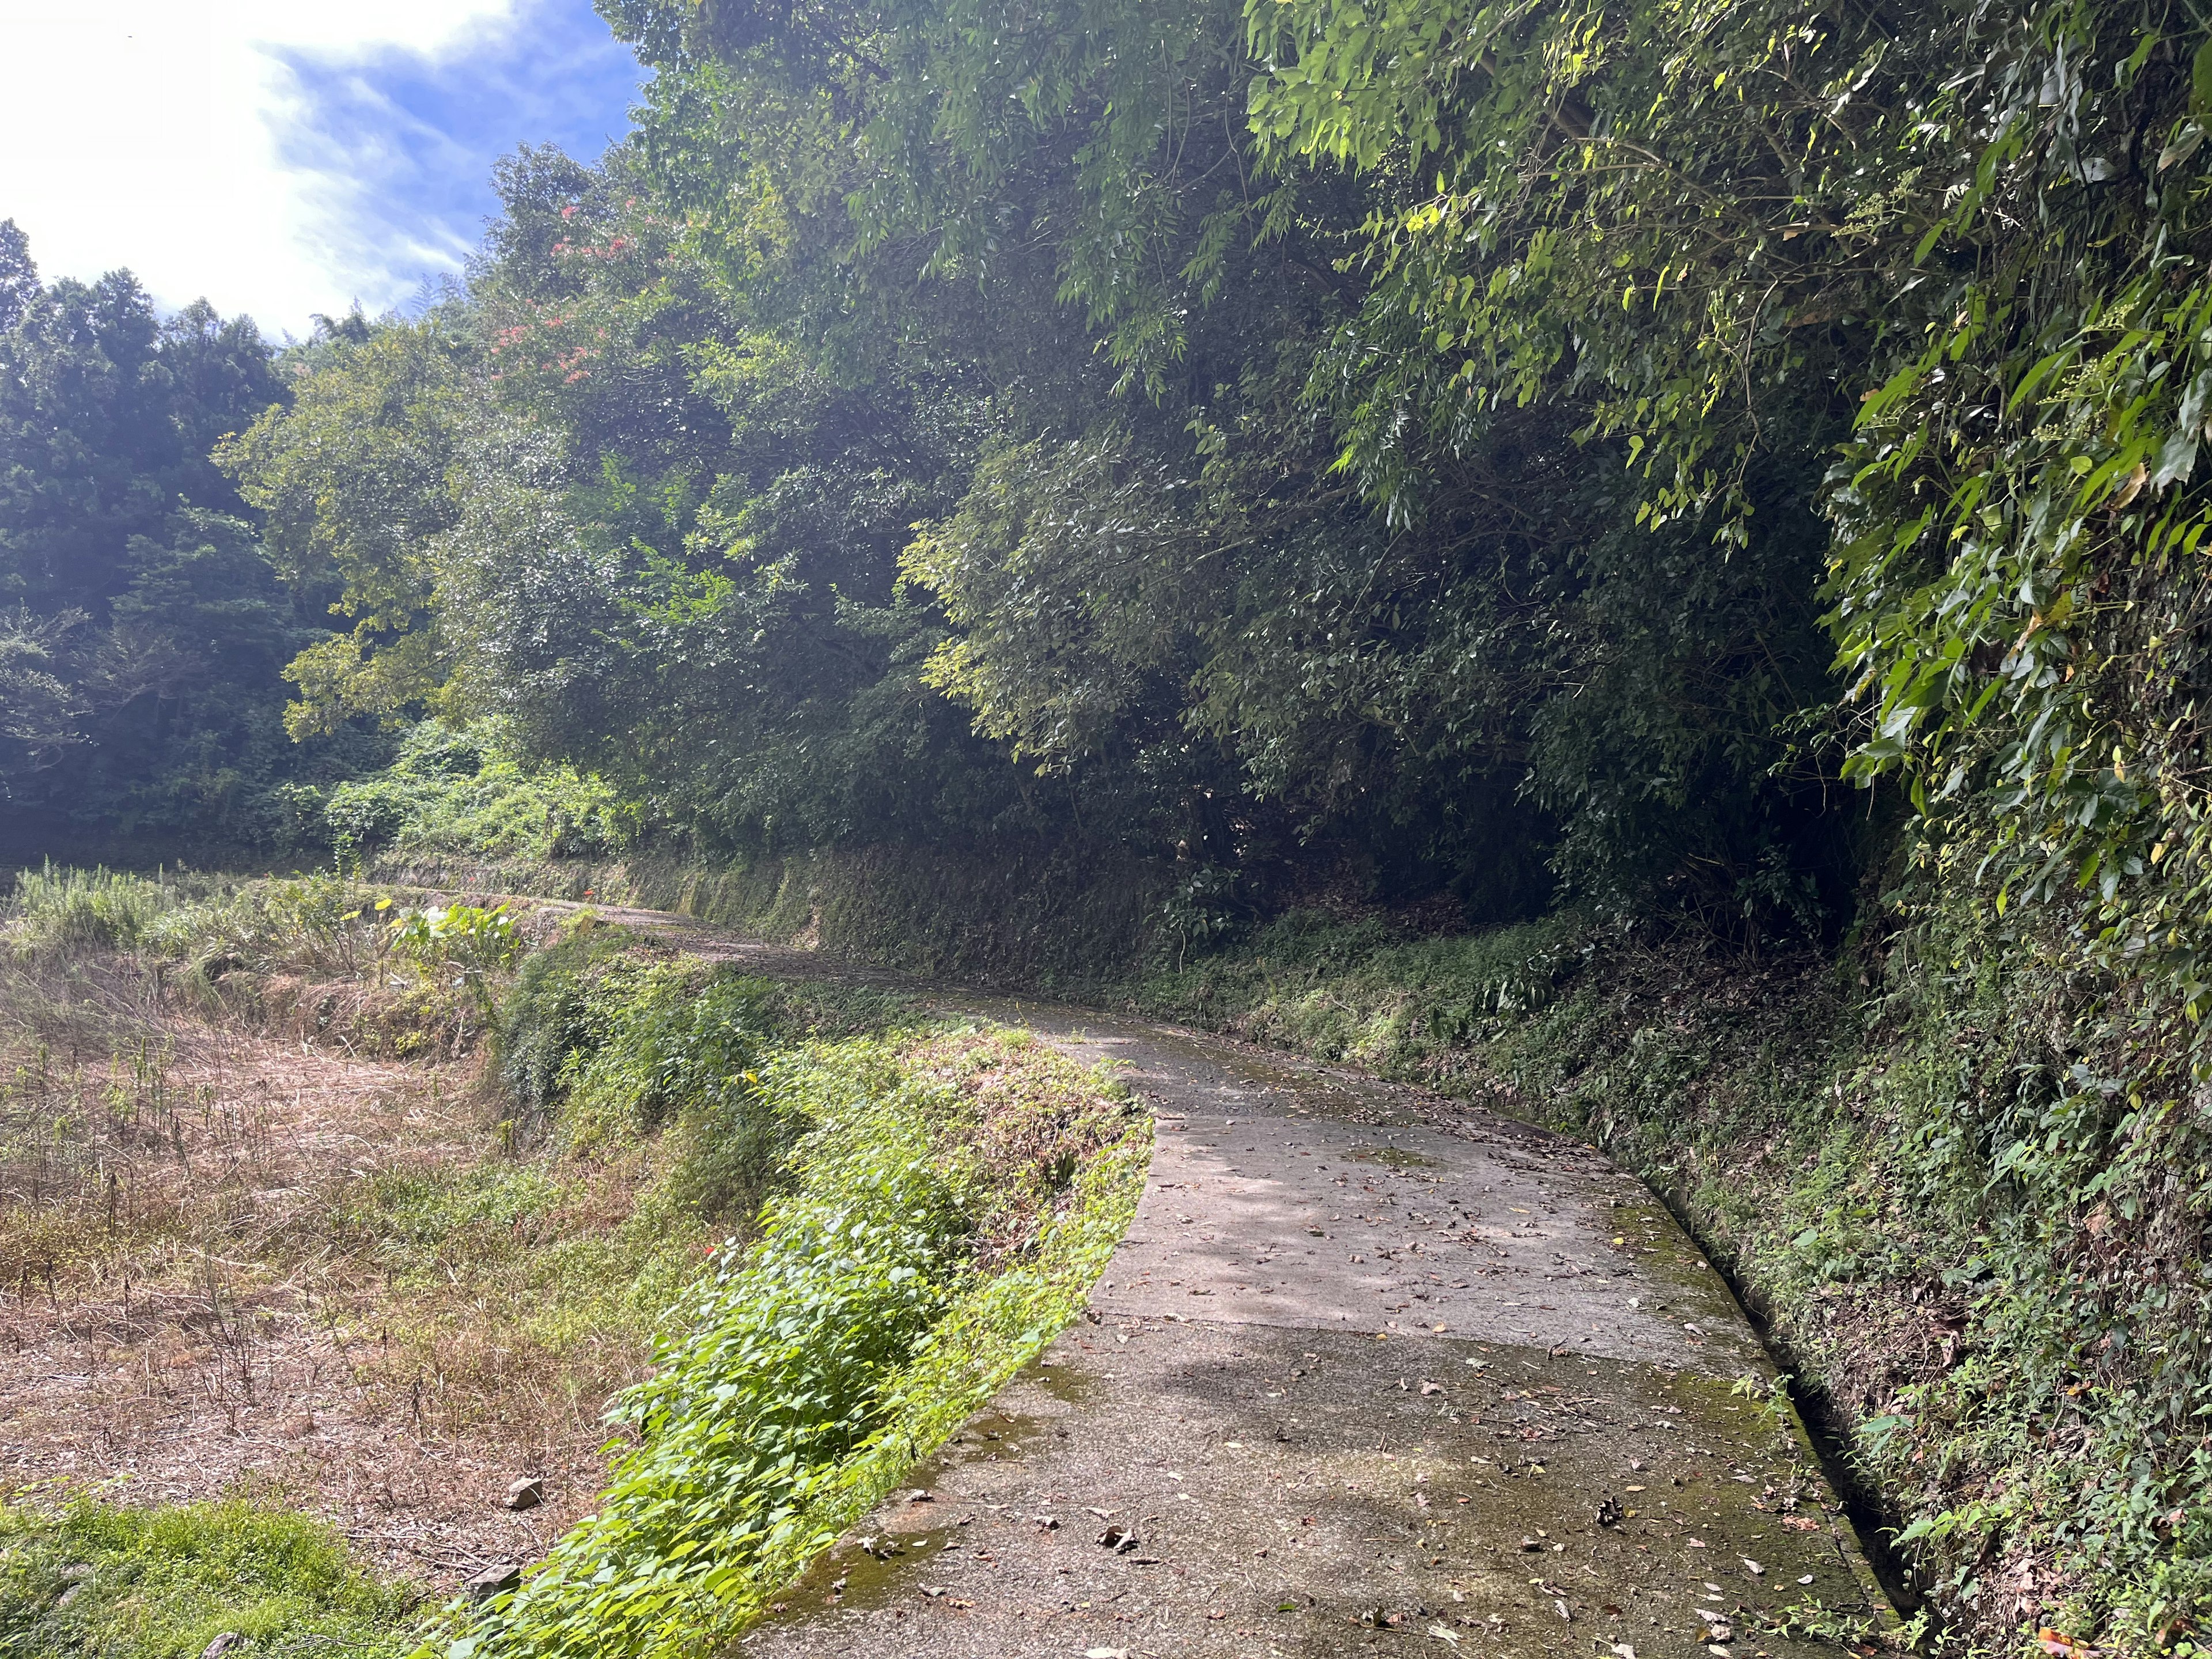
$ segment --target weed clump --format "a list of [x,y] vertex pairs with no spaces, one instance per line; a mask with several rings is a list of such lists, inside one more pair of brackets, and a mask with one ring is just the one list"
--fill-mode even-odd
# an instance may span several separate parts
[[137,951],[154,940],[173,918],[205,896],[210,884],[162,873],[152,878],[108,871],[58,867],[49,862],[38,870],[25,869],[17,873],[11,939],[19,957],[106,950]]

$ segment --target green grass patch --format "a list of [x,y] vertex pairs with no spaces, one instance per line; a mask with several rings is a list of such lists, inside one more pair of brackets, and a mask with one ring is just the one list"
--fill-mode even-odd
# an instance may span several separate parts
[[352,1560],[342,1540],[314,1522],[240,1500],[145,1510],[82,1499],[50,1510],[21,1504],[0,1507],[0,1656],[24,1659],[195,1659],[226,1633],[238,1638],[230,1652],[252,1657],[342,1653],[352,1659],[393,1659],[407,1651],[415,1595],[405,1588],[383,1584]]

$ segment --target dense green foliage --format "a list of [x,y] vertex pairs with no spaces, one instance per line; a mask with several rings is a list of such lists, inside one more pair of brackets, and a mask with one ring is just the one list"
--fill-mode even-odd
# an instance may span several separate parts
[[1038,19],[1022,61],[994,58],[984,24],[957,14],[872,18],[865,47],[817,19],[677,18],[637,6],[616,15],[660,70],[642,136],[596,170],[527,154],[501,172],[507,208],[465,303],[331,347],[299,395],[224,451],[289,568],[337,571],[357,629],[300,662],[295,730],[394,708],[471,708],[501,714],[516,754],[587,767],[708,846],[770,852],[836,842],[1084,832],[1177,864],[1202,938],[1301,870],[1338,868],[1388,894],[1453,890],[1474,915],[1540,905],[1558,874],[1610,898],[1689,904],[1729,930],[1831,926],[1848,906],[1850,837],[1817,813],[1836,756],[1817,740],[1830,650],[1815,627],[1820,538],[1807,494],[1830,418],[1760,464],[1771,525],[1717,558],[1708,524],[1649,526],[1558,415],[1540,410],[1425,464],[1436,476],[1418,511],[1345,473],[1321,378],[1368,284],[1340,258],[1372,204],[1358,180],[1271,162],[1241,114],[1254,64],[1234,11]]
[[287,741],[281,723],[284,665],[320,633],[315,592],[283,584],[263,556],[246,507],[211,459],[216,442],[283,398],[286,386],[273,353],[247,319],[223,319],[202,301],[163,319],[129,273],[41,285],[21,231],[0,222],[0,848],[81,852],[87,841],[179,846],[286,845],[300,814],[284,789],[379,757],[356,741],[302,753]]
[[405,732],[390,764],[375,774],[337,783],[323,794],[319,826],[339,858],[356,861],[381,851],[404,857],[454,853],[541,860],[610,856],[626,848],[637,833],[636,813],[603,781],[562,763],[526,768],[499,750],[496,722],[483,720],[459,726],[427,720]]
[[[623,827],[738,851],[1079,831],[1183,866],[1222,928],[1319,872],[1407,898],[1448,888],[1478,917],[1539,908],[1556,887],[1752,940],[1842,927],[1886,823],[1833,811],[1839,782],[1899,774],[1939,844],[2016,896],[2048,899],[2086,872],[2113,963],[2149,962],[2191,1004],[2201,813],[2192,793],[2194,628],[2180,572],[2200,537],[2202,134],[2201,27],[2161,3],[1821,9],[1732,0],[1559,8],[1321,1],[1009,15],[951,1],[838,10],[608,0],[607,18],[655,71],[636,135],[596,166],[524,150],[499,170],[503,207],[466,289],[417,319],[328,323],[279,376],[251,331],[198,310],[159,325],[126,277],[43,289],[11,231],[9,318],[17,769],[66,809],[129,823],[185,787],[87,720],[153,719],[170,767],[185,647],[144,644],[148,627],[244,629],[192,659],[264,684],[272,653],[289,663],[295,737],[348,733],[360,720],[498,715],[504,761],[574,766],[635,805]],[[326,825],[352,850],[428,820],[411,766],[344,799]],[[488,852],[611,851],[609,823],[517,841],[510,811],[467,831]],[[196,799],[266,777],[211,726]],[[277,613],[329,601],[348,631],[288,634]],[[63,763],[122,767],[106,793]]]

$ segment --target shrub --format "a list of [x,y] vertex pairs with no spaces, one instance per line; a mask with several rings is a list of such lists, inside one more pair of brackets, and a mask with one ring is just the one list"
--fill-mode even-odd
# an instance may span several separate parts
[[342,859],[355,860],[385,848],[404,853],[459,853],[478,857],[516,856],[532,860],[614,855],[630,845],[636,828],[636,812],[600,781],[567,766],[526,767],[500,753],[501,730],[494,720],[459,726],[428,720],[412,728],[392,766],[383,772],[335,786],[323,810],[325,824]]

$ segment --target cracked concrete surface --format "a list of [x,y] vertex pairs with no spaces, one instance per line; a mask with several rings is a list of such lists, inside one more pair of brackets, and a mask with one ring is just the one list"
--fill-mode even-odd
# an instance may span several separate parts
[[1407,1651],[1789,1659],[1834,1648],[1889,1612],[1768,1359],[1725,1286],[1646,1189],[1592,1150],[1467,1106],[1172,1028],[1027,1004],[945,997],[944,1006],[1028,1024],[1078,1059],[1118,1064],[1157,1112],[1159,1145],[1136,1218],[1079,1322],[806,1575],[739,1644],[754,1659],[1030,1659],[1030,1656],[1323,1656]]

